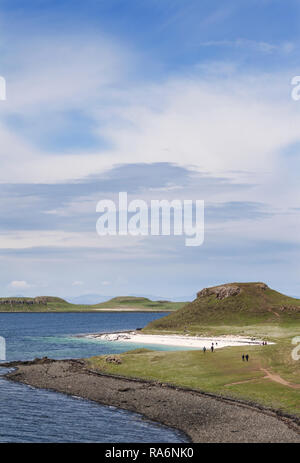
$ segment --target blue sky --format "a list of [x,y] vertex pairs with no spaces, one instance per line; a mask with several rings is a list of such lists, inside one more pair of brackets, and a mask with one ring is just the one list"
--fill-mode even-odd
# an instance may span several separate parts
[[[279,290],[300,297],[299,264],[299,209],[300,103],[291,99],[291,78],[300,74],[299,0],[200,1],[196,0],[38,0],[34,1],[2,0],[0,4],[0,73],[7,81],[7,101],[0,101],[0,214],[0,293],[4,295],[33,295],[50,294],[68,297],[90,294],[109,296],[135,294],[171,298],[191,297],[203,287],[233,281],[262,281]],[[116,199],[118,191],[127,191],[130,199],[200,199],[205,201],[205,243],[197,248],[186,248],[183,237],[99,237],[96,233],[96,203],[102,199]]]

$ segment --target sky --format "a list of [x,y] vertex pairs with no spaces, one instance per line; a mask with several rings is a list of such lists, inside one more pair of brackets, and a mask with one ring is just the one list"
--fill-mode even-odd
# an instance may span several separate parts
[[[300,0],[294,0],[98,0],[0,0],[0,74],[6,81],[7,99],[0,102],[0,295],[54,295],[69,298],[92,295],[96,299],[124,295],[147,295],[155,298],[190,299],[203,287],[237,281],[263,281],[273,288],[300,298],[299,174],[300,170],[300,102],[292,98],[292,78],[300,74]],[[96,229],[98,200],[116,200],[119,192],[127,192],[129,200],[141,199],[150,204],[151,200],[203,200],[205,204],[205,236],[203,246],[186,247],[184,236],[98,236]]]

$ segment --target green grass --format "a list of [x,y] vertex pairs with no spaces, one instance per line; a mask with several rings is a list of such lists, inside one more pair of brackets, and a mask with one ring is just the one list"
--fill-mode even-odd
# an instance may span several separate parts
[[[294,385],[300,385],[300,361],[292,360],[291,353],[294,347],[291,343],[292,337],[300,335],[300,300],[288,297],[273,290],[261,283],[233,283],[219,287],[214,287],[199,293],[195,300],[167,316],[152,322],[142,330],[148,334],[168,334],[172,333],[203,336],[242,335],[249,337],[258,337],[265,340],[274,341],[276,345],[260,346],[246,346],[226,348],[213,352],[192,351],[160,352],[141,349],[120,355],[122,363],[118,365],[107,363],[104,357],[95,357],[86,361],[93,367],[111,373],[140,378],[151,379],[254,402],[300,416],[300,389],[295,389],[271,380],[261,368],[267,369],[271,374],[275,374]],[[250,354],[250,362],[243,362],[241,358],[243,353]]]
[[[138,297],[117,297],[103,303],[94,305],[79,305],[69,303],[63,299],[54,297],[41,297],[47,302],[43,304],[36,303],[36,298],[29,298],[16,297],[12,298],[0,298],[0,312],[96,312],[101,310],[110,311],[120,311],[128,309],[138,311],[155,311],[159,312],[174,311],[182,307],[186,303],[182,302],[158,301],[151,301],[150,299]],[[4,300],[9,300],[11,304],[3,304]]]
[[183,307],[187,303],[185,302],[157,301],[153,301],[147,298],[141,297],[116,297],[108,301],[93,306],[99,309],[112,309],[116,310],[125,309],[129,309],[157,311],[175,311]]
[[[205,354],[201,351],[190,351],[162,352],[140,349],[121,354],[122,363],[118,365],[107,363],[104,356],[87,359],[89,366],[108,373],[117,374],[132,377],[154,380],[197,389],[226,396],[254,402],[300,416],[300,391],[264,378],[265,374],[261,369],[262,367],[273,373],[279,374],[282,378],[296,385],[300,385],[300,361],[293,360],[291,356],[292,347],[291,338],[300,332],[300,325],[287,333],[286,328],[280,329],[276,345],[230,347],[217,350],[213,353],[209,351]],[[241,358],[243,353],[248,353],[250,357],[249,363],[243,362]],[[242,381],[250,381],[239,384],[234,384]]]
[[[153,321],[144,328],[144,332],[172,332],[180,333],[184,332],[192,334],[199,333],[206,333],[211,325],[220,327],[219,331],[221,335],[223,330],[227,325],[234,326],[236,332],[243,332],[247,327],[259,325],[274,326],[275,331],[278,324],[289,326],[296,321],[300,321],[300,300],[289,297],[282,294],[267,287],[264,290],[261,283],[231,283],[233,284],[223,285],[227,287],[236,286],[240,288],[240,294],[220,299],[214,294],[198,296],[193,302],[189,303],[174,313],[160,319]],[[213,290],[219,288],[214,286]]]

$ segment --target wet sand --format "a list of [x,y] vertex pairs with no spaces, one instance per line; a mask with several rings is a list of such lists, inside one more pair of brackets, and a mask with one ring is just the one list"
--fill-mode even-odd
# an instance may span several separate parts
[[255,405],[245,404],[192,390],[174,387],[150,381],[138,380],[103,374],[88,369],[84,361],[74,360],[55,361],[47,359],[30,362],[16,362],[5,365],[18,368],[7,375],[8,379],[30,385],[35,387],[48,389],[77,396],[95,401],[105,405],[109,405],[139,413],[149,419],[177,429],[184,432],[192,442],[275,442],[300,442],[300,420],[278,415],[274,412]]

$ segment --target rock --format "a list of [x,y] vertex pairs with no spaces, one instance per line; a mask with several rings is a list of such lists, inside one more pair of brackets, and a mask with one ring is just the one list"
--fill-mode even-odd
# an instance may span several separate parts
[[268,286],[264,283],[257,283],[256,286],[264,290],[268,289]]
[[197,293],[197,298],[214,295],[216,296],[216,298],[221,300],[230,296],[237,296],[241,291],[240,287],[232,285],[223,285],[225,286],[220,286],[209,288],[205,288],[201,290],[201,291]]
[[105,360],[107,363],[122,364],[122,362],[121,358],[115,355],[110,355],[105,358]]
[[279,310],[282,312],[286,311],[287,312],[297,312],[299,311],[300,313],[300,306],[281,306],[280,305]]
[[54,360],[50,359],[46,356],[45,357],[39,358],[35,358],[33,361],[34,364],[46,364],[54,362],[52,361]]

